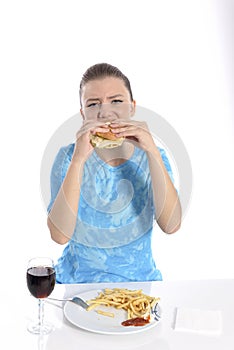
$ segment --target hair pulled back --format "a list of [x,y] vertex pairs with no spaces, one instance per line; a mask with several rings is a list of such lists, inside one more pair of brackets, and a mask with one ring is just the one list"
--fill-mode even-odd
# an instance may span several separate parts
[[125,86],[129,92],[131,101],[133,101],[133,97],[130,82],[129,80],[118,68],[107,63],[99,63],[94,65],[87,69],[85,73],[84,73],[80,83],[80,88],[79,92],[80,96],[80,102],[81,100],[82,90],[85,85],[86,84],[90,81],[104,78],[109,77],[113,77],[121,79],[124,83]]

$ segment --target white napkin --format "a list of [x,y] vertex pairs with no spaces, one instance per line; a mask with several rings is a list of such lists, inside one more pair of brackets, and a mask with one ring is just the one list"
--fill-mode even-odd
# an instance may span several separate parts
[[220,335],[222,331],[222,315],[221,311],[212,310],[205,310],[186,308],[177,308],[175,323],[175,330],[180,331],[186,331],[204,334],[211,335]]

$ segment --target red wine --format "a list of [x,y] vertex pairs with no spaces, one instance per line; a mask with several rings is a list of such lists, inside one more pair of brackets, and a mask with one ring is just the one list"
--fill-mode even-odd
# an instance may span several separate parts
[[55,273],[54,269],[50,267],[39,266],[37,267],[32,267],[27,270],[27,285],[30,292],[34,297],[39,298],[45,298],[49,296],[53,290],[55,285]]

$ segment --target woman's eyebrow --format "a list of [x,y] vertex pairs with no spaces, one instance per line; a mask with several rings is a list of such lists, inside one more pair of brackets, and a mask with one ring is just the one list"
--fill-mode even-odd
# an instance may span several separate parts
[[99,101],[101,100],[98,98],[90,98],[86,100],[86,103],[88,103],[92,101],[92,102]]
[[117,95],[109,96],[108,99],[111,99],[119,97],[123,97],[121,98],[125,97],[121,94],[115,94]]
[[[118,97],[124,98],[124,95],[120,94],[116,94],[114,95],[106,97],[109,99],[120,98]],[[84,102],[88,103],[93,102],[100,101],[100,98],[89,98]]]

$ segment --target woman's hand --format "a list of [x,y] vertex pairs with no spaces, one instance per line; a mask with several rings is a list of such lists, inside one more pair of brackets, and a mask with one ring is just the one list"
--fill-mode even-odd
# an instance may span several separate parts
[[128,121],[124,120],[119,120],[110,124],[111,131],[118,137],[125,137],[127,140],[132,141],[137,143],[137,146],[148,152],[156,148],[153,138],[149,130],[146,122],[142,122],[131,120]]
[[95,134],[97,132],[104,132],[109,131],[109,125],[105,124],[105,122],[91,121],[85,121],[82,126],[78,131],[76,135],[76,140],[75,147],[73,155],[73,159],[81,159],[85,161],[87,160],[87,159],[91,154],[94,148],[90,142],[90,138],[91,134]]

